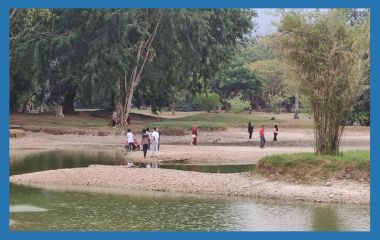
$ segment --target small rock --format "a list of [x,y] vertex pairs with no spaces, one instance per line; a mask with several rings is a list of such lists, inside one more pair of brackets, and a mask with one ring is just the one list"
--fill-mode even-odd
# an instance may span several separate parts
[[331,182],[327,182],[326,181],[325,186],[331,186],[333,184]]
[[329,198],[333,198],[335,196],[333,195],[329,195]]

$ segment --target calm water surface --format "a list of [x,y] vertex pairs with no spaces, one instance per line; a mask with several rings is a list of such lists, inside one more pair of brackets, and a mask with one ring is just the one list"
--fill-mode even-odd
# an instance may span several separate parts
[[[10,196],[10,218],[16,222],[10,229],[17,231],[139,231],[370,231],[370,221],[369,206],[364,206],[341,204],[319,204],[299,202],[290,202],[243,198],[233,198],[145,192],[131,192],[126,195],[51,191],[28,187],[11,185]],[[20,159],[11,159],[11,174],[16,174],[51,169],[86,166],[90,164],[115,164],[120,159],[120,155],[103,153],[69,152],[56,151],[46,153],[36,154]]]

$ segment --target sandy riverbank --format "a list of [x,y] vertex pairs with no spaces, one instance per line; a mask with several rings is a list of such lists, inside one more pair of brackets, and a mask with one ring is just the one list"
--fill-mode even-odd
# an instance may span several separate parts
[[[370,194],[369,183],[346,180],[328,180],[333,185],[325,187],[325,181],[308,185],[300,185],[291,183],[269,180],[258,175],[251,175],[247,173],[233,174],[222,174],[191,172],[163,169],[133,169],[120,166],[92,166],[87,168],[63,169],[12,176],[10,178],[11,183],[31,185],[46,188],[82,191],[93,191],[108,192],[116,190],[122,193],[131,190],[140,190],[222,195],[231,195],[251,197],[261,197],[279,199],[312,201],[319,202],[339,202],[363,204],[369,204]],[[314,150],[313,146],[285,146],[269,145],[265,148],[261,149],[254,145],[242,146],[238,144],[234,146],[212,146],[202,145],[194,147],[189,144],[178,145],[172,145],[168,143],[180,143],[186,140],[188,136],[177,137],[173,136],[164,136],[158,158],[148,157],[144,160],[140,151],[129,153],[127,157],[136,161],[152,162],[157,161],[174,161],[184,159],[189,163],[204,164],[255,164],[263,156],[282,153],[303,152],[310,152]],[[123,145],[125,141],[124,136],[99,136],[66,134],[68,135],[56,135],[27,132],[25,137],[10,139],[10,147],[11,161],[33,153],[58,149],[94,152],[98,151],[115,152],[123,153]],[[369,132],[364,131],[348,131],[343,140],[353,143],[343,147],[342,150],[361,149],[369,149]],[[313,138],[311,130],[295,130],[297,131],[282,132],[282,137],[292,139],[297,136],[299,141],[306,141]],[[218,132],[204,133],[203,137],[205,141],[209,142],[218,137],[227,138],[227,135],[238,130],[243,137],[243,129],[230,129],[225,132]],[[231,142],[236,141],[240,138],[232,135]]]
[[43,188],[78,191],[88,191],[109,192],[113,190],[126,193],[133,190],[140,190],[185,193],[193,193],[211,195],[221,195],[251,197],[259,197],[277,199],[322,202],[333,202],[363,204],[369,204],[370,199],[369,188],[369,184],[346,180],[331,180],[331,186],[327,186],[323,183],[309,185],[293,184],[276,181],[272,181],[257,175],[247,173],[231,174],[224,174],[206,173],[183,171],[164,169],[151,169],[127,168],[124,166],[112,166],[92,165],[86,168],[81,168],[53,170],[10,176],[10,183],[34,186]]
[[[209,143],[220,137],[222,142],[228,141],[235,144],[231,146],[213,145],[200,145],[195,147],[183,143],[190,137],[186,136],[163,136],[162,139],[159,159],[166,161],[185,160],[190,163],[225,164],[254,164],[261,158],[268,155],[285,153],[302,152],[313,152],[314,148],[311,143],[313,136],[312,131],[299,129],[288,132],[284,130],[281,137],[285,140],[280,139],[279,143],[272,144],[269,140],[266,149],[260,149],[257,145],[257,141],[249,144],[245,141],[243,146],[240,142],[245,134],[242,129],[229,129],[228,131],[222,132],[213,132],[203,133],[199,136],[205,143]],[[15,155],[25,153],[58,149],[62,149],[94,151],[100,151],[123,152],[123,146],[125,142],[125,137],[119,135],[105,136],[79,135],[70,134],[60,135],[54,135],[43,133],[39,133],[27,132],[25,137],[10,139],[10,151],[11,157]],[[342,147],[341,150],[364,149],[369,149],[369,133],[365,131],[351,131],[346,133],[342,142],[351,143]],[[149,157],[144,160],[140,151],[129,153],[129,158],[135,161],[152,161]],[[286,139],[305,143],[309,141],[310,144],[304,144],[293,146],[285,146],[281,143],[287,141]],[[239,134],[231,134],[236,131]]]

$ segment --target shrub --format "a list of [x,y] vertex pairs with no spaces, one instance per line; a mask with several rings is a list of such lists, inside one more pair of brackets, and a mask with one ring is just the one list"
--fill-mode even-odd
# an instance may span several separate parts
[[250,105],[251,104],[247,101],[243,101],[239,98],[234,98],[230,100],[227,100],[231,107],[231,111],[236,114],[241,113],[245,110],[243,109],[249,109]]
[[196,95],[195,100],[196,104],[198,104],[203,107],[202,108],[208,112],[214,111],[220,109],[221,105],[220,98],[216,93],[209,93],[206,95],[205,93],[201,93]]

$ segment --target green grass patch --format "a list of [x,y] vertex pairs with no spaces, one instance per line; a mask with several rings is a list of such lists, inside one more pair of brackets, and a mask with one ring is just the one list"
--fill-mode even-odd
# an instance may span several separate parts
[[254,114],[250,115],[246,113],[239,114],[229,113],[203,113],[194,115],[180,118],[173,119],[169,119],[161,121],[153,122],[147,125],[147,127],[155,127],[153,126],[168,128],[174,128],[191,129],[193,123],[197,125],[199,129],[216,130],[222,130],[228,127],[246,127],[249,121],[253,122],[256,128],[257,128],[263,124],[269,126],[276,124],[280,124],[281,126],[286,122],[283,119],[271,120],[271,115]]
[[347,178],[357,180],[369,180],[370,160],[370,152],[365,150],[358,150],[356,151],[347,151],[335,156],[329,155],[322,156],[311,153],[303,153],[285,154],[268,156],[263,158],[258,162],[256,171],[269,177],[276,178],[284,178],[292,180],[302,180],[306,181],[317,178],[318,179],[324,179],[333,177],[340,178]]
[[44,126],[50,126],[54,127],[58,126],[63,127],[104,127],[108,125],[109,123],[110,122],[105,119],[96,118],[82,119],[67,119],[59,120],[46,121],[45,123],[46,125]]

